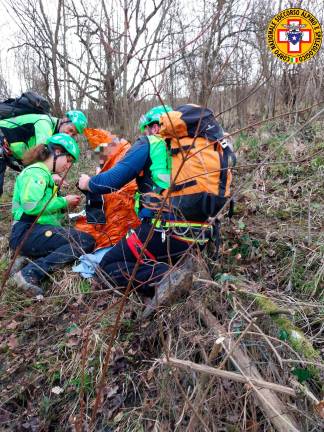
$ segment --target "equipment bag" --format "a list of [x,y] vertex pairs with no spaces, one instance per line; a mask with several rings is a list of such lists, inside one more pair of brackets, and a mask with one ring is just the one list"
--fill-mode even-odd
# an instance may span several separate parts
[[24,93],[18,98],[11,98],[0,103],[0,120],[18,116],[26,114],[50,114],[50,104],[46,99],[34,92],[29,91]]
[[[224,131],[216,120],[212,111],[194,104],[187,104],[178,107],[173,111],[163,115],[160,120],[161,128],[159,133],[168,144],[172,155],[171,183],[170,204],[182,216],[189,220],[205,220],[210,216],[215,216],[224,205],[230,196],[230,188],[232,180],[232,175],[230,167],[235,165],[236,159],[234,154],[224,136]],[[164,195],[168,192],[164,191]]]
[[92,224],[102,224],[102,225],[106,224],[106,217],[105,212],[103,195],[95,193],[90,192],[86,192],[86,207],[85,205],[86,217],[87,223]]

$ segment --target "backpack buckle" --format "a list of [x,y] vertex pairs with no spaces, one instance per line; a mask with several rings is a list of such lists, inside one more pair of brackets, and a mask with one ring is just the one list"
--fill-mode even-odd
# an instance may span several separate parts
[[227,139],[225,137],[224,139],[220,141],[220,144],[223,149],[227,149],[225,148],[229,147],[229,143]]

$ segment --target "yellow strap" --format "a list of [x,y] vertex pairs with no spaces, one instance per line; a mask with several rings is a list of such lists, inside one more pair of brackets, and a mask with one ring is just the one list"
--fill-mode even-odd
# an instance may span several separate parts
[[163,222],[159,220],[153,219],[152,220],[152,224],[156,225],[155,226],[155,227],[160,228],[161,226],[167,228],[174,227],[193,228],[212,227],[207,223],[194,223],[175,221],[165,221]]
[[210,240],[208,239],[194,239],[187,237],[180,236],[176,235],[173,235],[173,238],[179,239],[179,240],[188,242],[189,243],[195,243],[204,244],[208,242]]

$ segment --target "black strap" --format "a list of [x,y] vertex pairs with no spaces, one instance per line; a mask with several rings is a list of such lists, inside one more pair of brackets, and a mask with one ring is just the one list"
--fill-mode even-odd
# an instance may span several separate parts
[[219,196],[224,197],[225,195],[227,181],[229,164],[229,160],[230,158],[234,167],[236,163],[236,157],[233,151],[228,146],[224,148],[223,149],[223,154],[219,153],[221,169],[220,178],[220,187]]
[[229,210],[227,215],[230,220],[233,217],[234,213],[235,205],[235,201],[233,197],[230,201],[229,206]]
[[184,146],[180,146],[176,148],[172,148],[171,151],[171,155],[176,155],[183,151],[186,151],[195,147],[194,143],[189,145]]
[[206,217],[213,216],[216,214],[216,207],[218,203],[218,197],[214,195],[208,194],[204,194],[203,196],[202,209],[203,215],[204,213]]
[[6,138],[0,129],[0,158],[5,160],[6,165],[10,167],[12,169],[18,172],[21,172],[24,168],[23,164],[21,162],[11,155],[8,155],[7,148],[8,150],[8,145],[7,141],[5,142]]
[[173,192],[177,192],[189,187],[193,186],[197,184],[197,181],[195,180],[191,180],[177,185],[173,185],[171,188],[172,193]]

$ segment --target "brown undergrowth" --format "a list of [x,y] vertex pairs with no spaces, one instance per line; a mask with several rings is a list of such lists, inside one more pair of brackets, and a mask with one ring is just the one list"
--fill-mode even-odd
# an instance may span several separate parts
[[[313,125],[311,139],[301,134],[282,145],[290,131],[284,125],[274,124],[238,137],[235,143],[239,156],[235,188],[241,190],[237,197],[236,216],[229,222],[225,217],[222,227],[223,240],[219,259],[215,261],[206,253],[199,257],[192,290],[187,297],[164,309],[149,320],[142,320],[143,298],[132,292],[126,306],[109,362],[109,366],[93,430],[104,431],[272,431],[274,425],[255,398],[255,389],[251,385],[203,374],[192,369],[183,370],[166,364],[163,359],[171,357],[230,371],[238,371],[218,336],[203,320],[199,308],[206,307],[226,330],[226,335],[243,349],[266,381],[298,389],[296,397],[278,394],[287,413],[295,418],[301,431],[318,431],[322,426],[323,407],[319,402],[323,397],[321,385],[323,368],[320,357],[323,352],[323,238],[321,216],[323,212],[323,136],[319,125]],[[47,284],[46,296],[40,301],[27,299],[9,282],[0,300],[0,379],[1,385],[0,430],[31,431],[53,431],[88,430],[104,357],[111,335],[121,295],[108,287],[103,291],[95,291],[91,284],[64,268],[55,274]],[[10,217],[9,206],[1,208],[1,272],[9,263],[8,237]],[[267,164],[253,172],[252,164],[258,164],[274,150],[274,155]],[[10,194],[2,198],[2,203],[10,200]],[[305,395],[305,389],[313,396]]]

